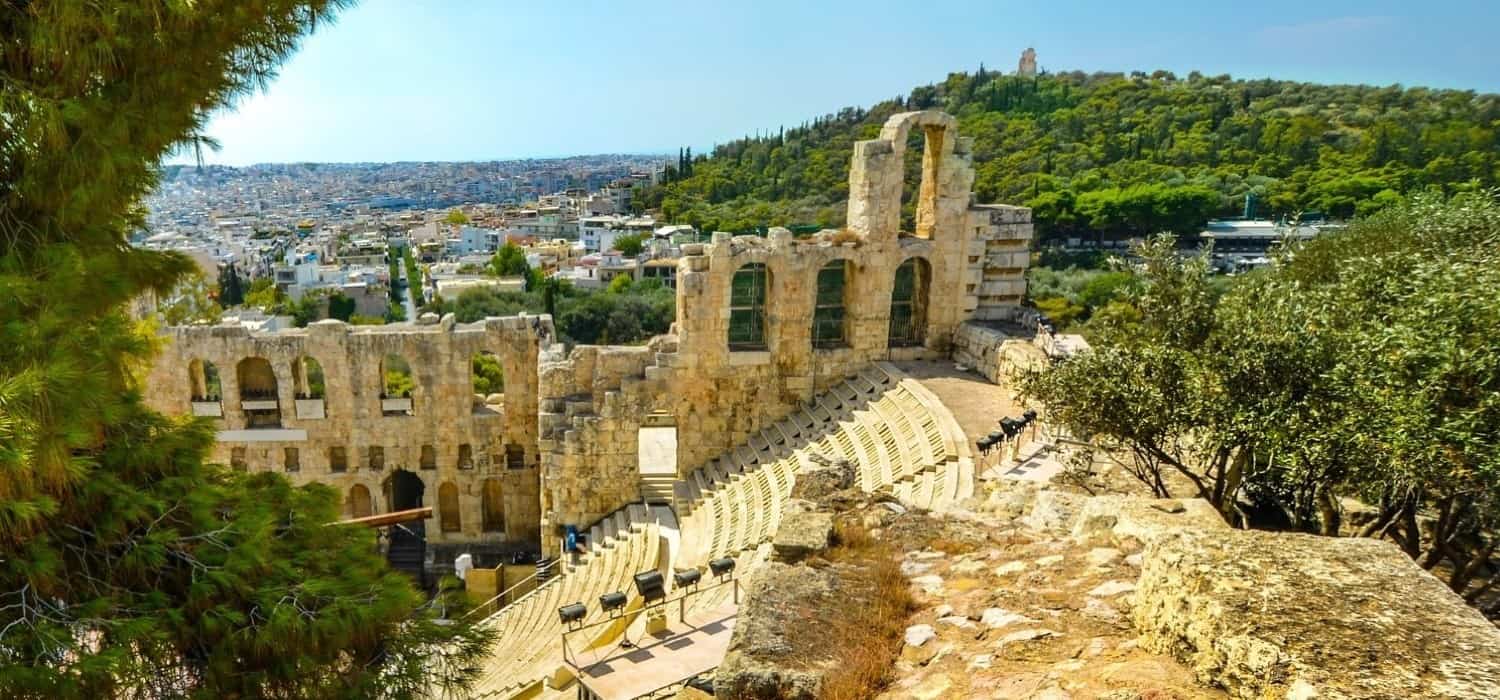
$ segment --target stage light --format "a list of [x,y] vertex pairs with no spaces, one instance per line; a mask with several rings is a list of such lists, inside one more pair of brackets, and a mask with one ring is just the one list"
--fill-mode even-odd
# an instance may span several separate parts
[[698,584],[701,578],[701,570],[694,568],[674,573],[674,580],[677,587],[682,588]]
[[664,581],[661,573],[653,570],[639,573],[634,576],[634,582],[638,592],[648,604],[665,597]]
[[624,606],[627,601],[627,597],[625,593],[618,591],[613,591],[599,596],[599,602],[601,609],[607,612],[612,612]]
[[579,602],[564,606],[558,609],[558,613],[561,621],[564,625],[579,623],[587,615],[587,608],[583,603]]
[[737,565],[735,559],[728,557],[723,558],[715,559],[709,562],[710,569],[714,576],[721,577],[731,574]]

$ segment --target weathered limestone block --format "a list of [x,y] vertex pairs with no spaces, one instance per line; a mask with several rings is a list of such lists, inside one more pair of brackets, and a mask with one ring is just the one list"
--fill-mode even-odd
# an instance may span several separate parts
[[783,517],[780,526],[772,540],[774,558],[778,561],[789,563],[795,563],[827,549],[832,538],[834,527],[833,514],[824,512],[796,511],[789,510]]
[[796,474],[791,493],[793,499],[819,500],[835,492],[850,488],[854,483],[857,473],[856,466],[846,460],[832,460],[825,464],[805,467]]
[[1084,543],[1118,543],[1128,538],[1144,542],[1188,528],[1209,531],[1228,530],[1229,526],[1211,504],[1202,499],[1149,499],[1127,496],[1110,495],[1089,498],[1084,504],[1073,527],[1072,536]]
[[767,562],[756,574],[746,592],[728,650],[715,675],[715,696],[748,700],[813,700],[817,695],[823,671],[817,662],[817,650],[797,649],[797,637],[808,628],[805,615],[817,609],[836,592],[837,576],[830,570]]
[[1084,504],[1089,499],[1084,495],[1048,489],[1038,492],[1032,502],[1031,511],[1023,520],[1024,524],[1032,529],[1063,534],[1071,531]]
[[1169,653],[1189,664],[1202,682],[1220,685],[1237,698],[1305,698],[1336,699],[1415,698],[1452,700],[1500,697],[1500,631],[1390,543],[1367,539],[1219,529],[1214,531],[1190,530],[1148,541],[1132,614],[1144,645],[1160,653]]

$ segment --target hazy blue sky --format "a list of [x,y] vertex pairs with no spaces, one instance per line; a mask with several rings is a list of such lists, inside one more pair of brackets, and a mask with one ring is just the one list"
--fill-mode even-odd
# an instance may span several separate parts
[[445,2],[365,0],[307,39],[268,90],[215,117],[208,132],[224,144],[207,162],[233,164],[304,161],[480,160],[609,152],[660,152],[691,144],[696,150],[759,129],[773,129],[852,105],[867,105],[978,65],[1011,71],[1025,46],[1036,47],[1041,67],[1050,70],[1171,70],[1342,83],[1401,84],[1500,91],[1500,2],[1281,1],[1237,2],[1154,0],[1147,2],[941,2],[693,1]]

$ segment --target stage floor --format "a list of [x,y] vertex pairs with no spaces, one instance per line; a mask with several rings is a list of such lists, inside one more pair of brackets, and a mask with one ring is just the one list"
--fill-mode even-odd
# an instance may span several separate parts
[[727,603],[712,611],[689,617],[685,622],[672,625],[662,633],[645,637],[636,648],[625,649],[615,648],[613,653],[592,664],[578,668],[578,678],[582,684],[604,700],[629,700],[717,667],[721,663],[728,648],[736,619],[737,604]]

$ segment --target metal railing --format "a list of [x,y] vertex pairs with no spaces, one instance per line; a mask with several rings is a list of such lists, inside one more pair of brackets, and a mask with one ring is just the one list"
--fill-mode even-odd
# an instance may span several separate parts
[[[541,590],[561,579],[560,572],[551,570],[562,562],[562,558],[556,558],[536,568],[536,573],[519,581],[476,606],[464,615],[462,619],[468,619],[480,614],[487,609],[493,607],[489,612],[482,614],[481,618],[500,613],[507,608],[520,602],[537,591]],[[519,588],[528,584],[534,584],[533,588],[519,595],[515,600],[502,604],[500,602]],[[537,580],[547,571],[545,580]]]

